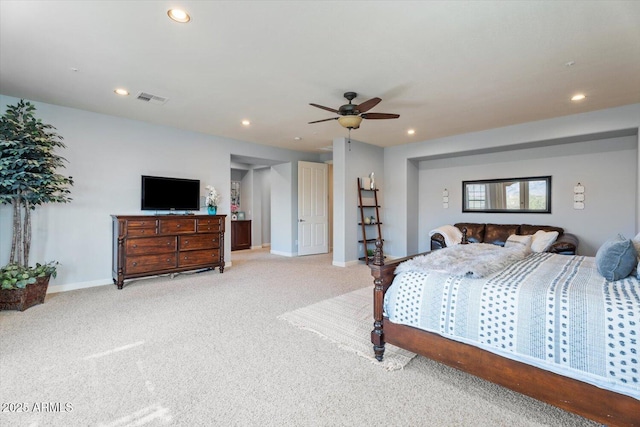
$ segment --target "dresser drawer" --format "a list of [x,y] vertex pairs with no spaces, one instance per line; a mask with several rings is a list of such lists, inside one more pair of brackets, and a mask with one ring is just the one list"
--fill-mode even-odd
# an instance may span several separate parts
[[160,226],[159,224],[160,234],[173,234],[188,233],[192,233],[196,231],[196,220],[192,218],[178,218],[174,219],[166,219],[160,220]]
[[144,236],[152,236],[157,234],[157,228],[154,226],[150,228],[137,228],[129,227],[127,230],[127,234],[129,237]]
[[127,257],[125,265],[125,274],[134,274],[166,270],[176,268],[176,253],[168,253],[166,254],[135,256]]
[[125,245],[125,251],[126,255],[137,255],[170,252],[175,252],[177,247],[177,236],[159,236],[157,237],[144,237],[127,239]]
[[178,264],[179,267],[184,267],[200,265],[208,265],[219,262],[220,257],[219,249],[208,249],[206,250],[187,251],[179,253]]
[[223,230],[223,218],[212,218],[210,219],[198,219],[197,224],[197,229],[198,233],[215,232]]
[[153,219],[154,220],[146,219],[135,219],[133,220],[127,220],[126,223],[128,229],[133,228],[155,228],[157,224],[157,220]]
[[216,248],[220,248],[220,238],[219,234],[214,233],[212,234],[197,234],[186,236],[179,236],[178,244],[179,250],[183,251],[184,250],[209,249]]

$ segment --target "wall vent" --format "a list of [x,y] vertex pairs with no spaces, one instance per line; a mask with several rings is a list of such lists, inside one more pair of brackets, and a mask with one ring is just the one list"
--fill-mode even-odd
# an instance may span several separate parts
[[137,99],[142,101],[147,102],[152,104],[161,105],[165,104],[168,100],[168,98],[159,96],[144,92],[139,92],[137,96]]

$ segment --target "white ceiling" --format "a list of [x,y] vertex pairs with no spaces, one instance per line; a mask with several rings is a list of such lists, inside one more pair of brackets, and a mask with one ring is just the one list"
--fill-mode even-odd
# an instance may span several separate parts
[[[461,1],[455,2],[411,1],[0,1],[0,93],[9,95],[273,146],[312,151],[331,145],[333,138],[348,134],[335,120],[311,125],[306,122],[334,117],[332,113],[308,105],[312,102],[336,109],[346,101],[342,96],[345,91],[359,92],[356,103],[377,96],[383,99],[371,112],[398,113],[401,117],[395,120],[364,120],[359,130],[352,131],[352,138],[383,147],[640,102],[640,1]],[[179,5],[193,17],[189,24],[177,24],[166,17],[167,9]],[[139,90],[170,99],[163,105],[153,105],[135,99]],[[588,99],[576,104],[568,99],[577,92],[584,92]],[[130,90],[131,96],[119,97],[112,91],[118,86]],[[242,119],[251,119],[251,127],[241,126]],[[410,127],[417,131],[412,137],[405,133]]]

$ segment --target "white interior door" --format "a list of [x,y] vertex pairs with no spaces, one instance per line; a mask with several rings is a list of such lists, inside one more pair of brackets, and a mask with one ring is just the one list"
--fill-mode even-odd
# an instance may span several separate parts
[[329,252],[328,237],[328,164],[299,161],[298,166],[298,255],[308,255]]

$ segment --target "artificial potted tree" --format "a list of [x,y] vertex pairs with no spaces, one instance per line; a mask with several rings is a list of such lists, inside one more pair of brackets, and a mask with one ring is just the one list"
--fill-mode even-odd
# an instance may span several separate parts
[[0,120],[0,204],[11,204],[13,209],[13,230],[9,263],[0,269],[0,310],[24,310],[33,305],[43,303],[51,275],[55,278],[57,262],[53,261],[29,267],[29,257],[31,245],[31,214],[38,206],[48,203],[65,203],[71,200],[69,187],[73,185],[72,177],[63,176],[56,171],[64,167],[65,159],[55,153],[55,149],[65,147],[60,136],[52,125],[42,123],[40,119],[34,118],[35,107],[28,101],[21,100],[15,105],[9,106]]

